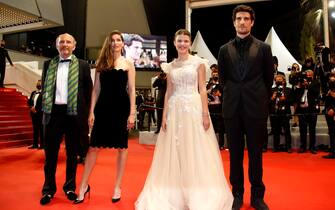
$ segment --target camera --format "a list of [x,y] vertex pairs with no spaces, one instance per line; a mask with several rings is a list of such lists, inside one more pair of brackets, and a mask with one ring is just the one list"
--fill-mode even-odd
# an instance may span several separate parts
[[165,72],[161,72],[158,76],[163,79],[165,79],[166,75],[166,73]]
[[322,52],[322,51],[325,47],[326,46],[321,43],[320,43],[316,44],[316,46],[314,48],[314,52],[317,54]]
[[296,71],[296,68],[294,67],[289,67],[288,66],[287,71]]
[[276,83],[276,93],[277,97],[280,97],[284,95],[283,92],[284,88],[282,84],[280,83]]

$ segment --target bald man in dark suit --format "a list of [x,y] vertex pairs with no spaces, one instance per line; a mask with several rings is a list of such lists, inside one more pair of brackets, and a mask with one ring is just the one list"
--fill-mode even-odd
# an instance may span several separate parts
[[89,64],[85,61],[77,58],[73,53],[76,45],[76,41],[72,35],[66,33],[58,36],[56,40],[56,45],[59,55],[50,60],[45,62],[42,75],[42,105],[43,117],[42,121],[44,128],[45,159],[44,170],[45,179],[42,190],[42,197],[40,201],[40,205],[45,205],[51,202],[57,189],[55,173],[56,174],[58,154],[63,137],[64,135],[66,150],[66,179],[63,186],[63,190],[68,200],[73,201],[78,197],[75,193],[76,185],[76,174],[78,149],[80,146],[80,139],[84,132],[88,137],[88,117],[92,87],[92,83]]
[[267,124],[269,101],[271,93],[271,86],[273,82],[273,63],[271,50],[270,46],[253,37],[250,33],[254,23],[255,15],[251,7],[243,5],[238,5],[233,12],[233,21],[236,32],[236,37],[221,47],[218,56],[218,63],[220,78],[223,85],[223,113],[230,155],[230,180],[234,197],[233,210],[237,210],[241,208],[243,204],[244,182],[243,161],[245,144],[245,139],[247,144],[249,161],[249,178],[251,185],[251,206],[258,210],[265,210],[269,209],[264,200],[265,186],[262,180],[263,171],[262,164],[262,147],[267,138]]

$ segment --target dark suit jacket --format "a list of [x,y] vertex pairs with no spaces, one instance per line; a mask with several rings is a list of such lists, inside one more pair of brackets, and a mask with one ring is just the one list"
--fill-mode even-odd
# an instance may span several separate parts
[[[92,88],[92,82],[90,69],[89,65],[86,61],[79,59],[79,65],[78,96],[78,113],[76,117],[78,123],[80,127],[84,124],[83,123],[87,124],[88,117],[89,111],[90,103]],[[48,68],[50,61],[51,60],[47,60],[44,64],[42,76],[42,86],[44,89],[44,81],[46,76],[46,72]],[[43,113],[43,124],[48,124],[50,119],[50,114]],[[42,92],[43,94],[43,90],[42,88]]]
[[[39,95],[36,102],[35,109],[38,112],[36,113],[40,113],[42,110],[42,94],[39,94]],[[30,96],[28,100],[28,105],[29,107],[33,107],[34,105],[34,99],[35,95],[37,92],[38,91],[33,91]]]
[[159,77],[154,81],[153,85],[154,89],[156,86],[158,89],[157,102],[157,106],[162,107],[160,108],[164,108],[162,106],[164,105],[164,101],[167,85],[167,80],[165,79],[163,79]]
[[238,112],[241,112],[248,117],[257,119],[266,118],[268,115],[269,100],[271,95],[271,87],[273,83],[273,63],[271,50],[270,46],[259,40],[253,37],[249,52],[246,70],[242,76],[238,70],[239,64],[239,55],[234,43],[236,40],[232,40],[221,47],[219,51],[218,60],[218,65],[221,84],[223,84],[223,114],[226,119],[235,117]]
[[6,61],[6,57],[8,61],[9,61],[10,65],[14,65],[13,64],[9,56],[8,52],[5,48],[1,47],[0,48],[0,64],[1,68],[5,67]]
[[307,87],[308,91],[307,94],[308,106],[309,107],[304,109],[300,107],[301,99],[304,93],[305,88],[297,88],[295,91],[295,101],[297,104],[296,112],[297,114],[306,113],[319,113],[319,109],[316,107],[319,106],[320,87],[320,83],[316,80],[313,80],[309,86]]

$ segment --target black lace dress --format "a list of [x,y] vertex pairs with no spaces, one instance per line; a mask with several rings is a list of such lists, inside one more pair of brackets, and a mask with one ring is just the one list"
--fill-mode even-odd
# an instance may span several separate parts
[[130,103],[129,96],[127,90],[128,75],[127,72],[121,69],[113,69],[111,70],[107,70],[100,72],[100,83],[101,87],[99,96],[94,110],[95,116],[95,120],[93,128],[91,134],[90,146],[94,147],[123,148],[128,148],[128,138],[127,121],[130,111]]

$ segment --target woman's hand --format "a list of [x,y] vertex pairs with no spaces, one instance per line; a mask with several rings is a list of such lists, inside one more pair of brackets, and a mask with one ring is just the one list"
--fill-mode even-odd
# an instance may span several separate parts
[[202,118],[203,116],[203,125],[206,132],[208,130],[210,126],[210,123],[209,116],[210,118],[209,114],[203,114]]
[[95,118],[95,117],[94,113],[91,113],[89,114],[88,123],[90,130],[92,129],[94,124]]
[[165,118],[163,115],[161,124],[161,128],[165,133],[166,131],[167,124],[166,121],[166,117]]
[[128,118],[127,125],[127,129],[130,130],[128,129],[133,129],[135,125],[135,115],[134,114],[130,114]]

